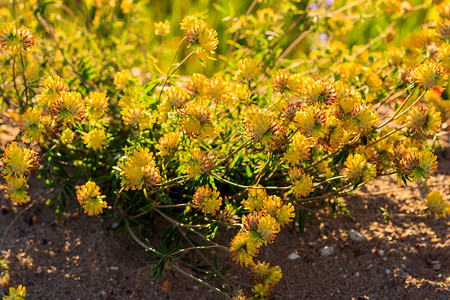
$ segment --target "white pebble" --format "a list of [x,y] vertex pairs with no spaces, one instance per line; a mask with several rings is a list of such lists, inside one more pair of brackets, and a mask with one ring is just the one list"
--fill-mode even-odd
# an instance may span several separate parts
[[294,253],[292,253],[287,257],[291,260],[294,260],[299,258],[299,257],[296,253],[292,252]]
[[379,256],[384,256],[385,252],[383,250],[379,250],[377,251]]
[[319,250],[321,256],[328,256],[334,253],[334,251],[335,251],[333,246],[329,247],[327,246]]
[[385,272],[388,276],[391,272],[391,270],[390,269],[386,269]]
[[365,236],[359,232],[352,229],[353,230],[348,231],[348,235],[351,240],[359,242],[364,241],[366,240]]

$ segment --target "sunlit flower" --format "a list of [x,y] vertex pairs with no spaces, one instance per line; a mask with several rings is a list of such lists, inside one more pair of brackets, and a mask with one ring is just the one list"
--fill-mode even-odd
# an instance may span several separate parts
[[446,218],[447,214],[450,214],[450,202],[444,200],[442,195],[439,192],[433,191],[427,195],[427,206],[430,212],[438,218],[443,217],[441,218]]
[[180,122],[183,129],[188,136],[195,138],[201,136],[206,136],[213,137],[218,134],[218,127],[213,123],[213,119],[211,110],[202,104],[196,101],[187,103],[185,110],[179,113],[182,117],[181,122]]
[[61,92],[68,92],[69,90],[68,84],[66,83],[64,79],[59,77],[58,75],[53,75],[55,76],[51,76],[44,80],[44,87],[43,91],[39,95],[39,99],[40,103],[44,106],[49,106],[59,97]]
[[184,18],[181,26],[186,28],[186,39],[189,44],[198,46],[196,50],[196,53],[203,62],[208,58],[208,55],[213,54],[218,44],[217,33],[214,29],[210,28],[205,21],[198,19],[185,20]]
[[154,23],[155,35],[161,36],[165,36],[166,35],[170,32],[171,28],[170,22],[167,20],[163,21],[165,22],[156,22]]
[[205,86],[204,95],[216,103],[223,103],[229,97],[231,90],[230,92],[230,87],[228,83],[220,76],[215,76],[208,81],[207,81]]
[[28,186],[25,177],[22,175],[9,175],[5,177],[6,182],[5,191],[6,195],[8,196],[12,203],[17,204],[21,204],[25,203],[31,199],[28,195],[27,190],[26,190]]
[[440,39],[445,40],[446,40],[450,39],[450,19],[442,19],[438,24],[436,30],[437,33]]
[[24,50],[24,54],[31,49],[31,48],[35,43],[34,36],[31,30],[25,26],[21,26],[21,27],[17,29],[15,23],[9,22],[2,25],[0,29],[0,46],[7,51],[14,55],[18,55],[22,49],[23,52]]
[[189,83],[188,81],[187,85],[187,89],[190,97],[193,97],[198,95],[202,96],[204,92],[204,88],[207,82],[206,78],[203,74],[195,73],[191,76]]
[[435,172],[437,168],[437,157],[430,151],[426,150],[420,151],[416,148],[411,147],[403,150],[403,156],[402,153],[398,153],[397,156],[401,156],[399,163],[401,172],[409,178],[418,180],[422,178],[427,179],[432,176]]
[[438,129],[441,124],[440,112],[436,112],[435,106],[432,106],[428,109],[426,109],[422,106],[415,106],[410,109],[408,113],[407,120],[407,127],[411,132],[424,134],[425,135],[431,135],[435,133]]
[[123,121],[125,125],[131,125],[139,128],[143,130],[149,128],[153,124],[155,120],[149,110],[145,109],[143,104],[136,102],[135,105],[125,106],[121,112]]
[[88,116],[98,117],[105,113],[105,111],[108,105],[108,98],[106,97],[106,93],[102,92],[91,92],[85,99],[86,104],[87,108],[87,112]]
[[[248,192],[248,198],[242,201],[242,205],[243,205],[245,209],[249,210],[250,212],[255,211],[260,211],[263,207],[265,201],[268,197],[266,190],[261,188],[257,189],[253,188],[250,188]],[[258,184],[256,187],[260,187]]]
[[251,267],[251,275],[255,282],[258,283],[264,283],[270,286],[272,286],[279,282],[279,281],[282,277],[282,275],[281,270],[279,266],[270,267],[269,263],[262,262],[262,263],[258,261],[258,263]]
[[89,181],[78,189],[77,194],[77,198],[80,204],[83,208],[86,213],[91,216],[93,215],[97,215],[103,211],[103,208],[107,208],[107,203],[103,200],[106,196],[100,194],[100,189],[95,182]]
[[274,74],[272,78],[272,87],[275,93],[283,93],[288,95],[292,95],[296,96],[301,92],[304,80],[300,75],[296,74],[292,74],[285,70],[281,69]]
[[257,226],[257,232],[260,236],[263,242],[263,244],[272,243],[274,240],[276,235],[280,230],[280,226],[276,219],[270,215],[268,213],[267,215],[263,215],[260,219]]
[[413,68],[409,70],[409,72],[406,79],[413,83],[416,83],[423,86],[428,89],[434,89],[436,88],[442,90],[447,84],[447,75],[443,67],[438,63],[434,61],[427,61],[422,64],[418,65]]
[[82,138],[86,147],[92,149],[96,151],[103,151],[104,147],[108,144],[109,140],[110,134],[106,133],[104,129],[97,128],[93,128],[86,134],[82,136]]
[[169,132],[160,138],[156,147],[159,151],[157,154],[161,156],[167,156],[171,154],[175,151],[180,139],[180,135],[178,133],[174,132]]
[[135,190],[139,190],[143,188],[150,189],[157,185],[161,181],[159,168],[156,166],[156,162],[153,153],[152,154],[148,148],[137,148],[128,155],[128,157],[124,157],[118,162],[118,167],[121,171],[120,175],[122,184],[126,191],[130,189]]
[[274,117],[270,112],[259,107],[255,105],[252,105],[244,112],[245,126],[247,134],[255,140],[255,141],[260,142],[267,147],[274,147],[283,146],[286,135],[286,128],[283,124],[282,121]]
[[4,165],[2,173],[7,176],[8,175],[26,175],[31,173],[35,171],[39,168],[39,159],[38,154],[34,151],[30,149],[26,148],[22,148],[18,146],[17,142],[11,142],[6,148],[4,152],[2,157],[2,161]]
[[344,175],[348,181],[353,184],[357,184],[363,181],[367,183],[373,180],[376,176],[376,167],[372,164],[367,162],[366,157],[362,154],[350,154],[344,164],[347,168],[344,168]]
[[207,186],[199,187],[193,197],[192,203],[195,208],[202,211],[206,214],[215,214],[219,210],[222,203],[222,199],[219,193],[216,188],[212,189]]
[[284,155],[284,159],[287,163],[291,164],[296,165],[300,164],[309,159],[310,153],[311,142],[304,135],[300,134],[296,134],[293,138],[292,143],[290,144],[288,149]]
[[295,167],[289,170],[289,172],[290,181],[293,183],[292,190],[296,197],[305,197],[309,195],[314,189],[313,181],[314,177],[310,176],[309,174],[305,174],[305,173],[302,169]]
[[234,261],[239,262],[241,266],[244,265],[246,266],[254,264],[253,257],[257,255],[259,247],[262,245],[262,240],[256,232],[246,231],[241,231],[232,239],[230,247],[231,257]]
[[326,116],[326,112],[316,105],[314,106],[306,106],[302,109],[297,112],[294,118],[294,121],[300,133],[308,137],[319,138],[323,136],[325,132]]
[[33,140],[37,140],[41,137],[44,130],[40,122],[41,117],[41,113],[38,109],[29,107],[26,112],[22,115],[20,116],[19,123],[20,130],[24,133],[24,135]]
[[359,122],[359,128],[362,133],[366,133],[376,128],[376,127],[380,121],[379,117],[376,115],[378,115],[378,111],[371,111],[369,105],[361,110],[357,119]]
[[123,13],[125,14],[129,13],[132,9],[134,5],[133,2],[133,0],[122,0],[121,3],[120,7]]
[[82,98],[80,93],[76,92],[61,92],[59,97],[52,103],[52,112],[53,116],[58,118],[63,124],[72,124],[81,121],[85,116],[85,104]]
[[388,48],[386,53],[389,63],[394,66],[400,66],[404,59],[403,54],[404,56],[404,54],[402,49],[397,47],[392,46]]
[[238,63],[238,68],[239,68],[234,77],[234,80],[252,80],[258,77],[261,73],[262,69],[258,62],[255,60],[251,58],[243,58],[245,59],[241,59]]
[[124,90],[130,87],[133,83],[131,72],[128,70],[123,70],[115,74],[114,79],[114,84],[117,90]]
[[169,110],[173,108],[178,109],[182,107],[185,103],[188,97],[188,94],[186,90],[178,86],[172,86],[170,87],[164,91],[165,101],[169,106]]
[[333,82],[330,80],[326,81],[320,78],[318,79],[306,78],[303,84],[302,93],[308,103],[313,105],[317,104],[320,106],[327,106],[331,105],[335,101],[337,97],[336,93],[336,89]]
[[12,287],[9,288],[9,295],[7,296],[3,296],[3,300],[24,300],[26,295],[26,289],[24,286],[20,285],[16,288]]
[[204,152],[197,148],[194,148],[190,153],[190,157],[187,162],[185,171],[191,178],[195,178],[203,174],[207,174],[211,172],[214,165],[214,157],[212,154]]

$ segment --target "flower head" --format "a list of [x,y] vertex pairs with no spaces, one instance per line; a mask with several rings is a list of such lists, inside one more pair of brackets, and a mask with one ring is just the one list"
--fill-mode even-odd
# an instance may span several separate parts
[[163,21],[165,22],[156,22],[154,23],[155,35],[161,36],[165,36],[166,35],[170,32],[171,28],[170,22],[167,20]]
[[59,96],[52,104],[52,112],[53,116],[57,117],[63,124],[70,124],[81,121],[85,116],[85,104],[82,98],[80,93],[76,92],[61,92]]
[[156,147],[159,151],[157,154],[161,156],[167,156],[175,151],[178,145],[180,139],[180,135],[178,133],[174,132],[169,132],[160,138]]
[[26,287],[20,285],[16,288],[12,287],[9,288],[9,295],[2,298],[4,300],[23,300],[25,299],[26,291]]
[[307,102],[313,105],[317,104],[321,106],[328,106],[334,103],[337,97],[336,90],[335,86],[333,82],[329,80],[326,81],[320,78],[316,79],[306,78],[303,84],[302,92]]
[[445,72],[444,68],[438,63],[434,61],[427,61],[422,64],[418,65],[408,71],[407,80],[413,83],[416,83],[423,86],[428,89],[434,89],[436,88],[442,90],[447,84],[447,79],[448,75]]
[[316,105],[312,106],[306,106],[302,109],[297,112],[294,118],[294,122],[300,133],[308,137],[318,138],[322,137],[325,133],[325,128],[327,116],[325,111],[321,109]]
[[87,112],[88,116],[96,118],[100,116],[105,113],[105,111],[108,105],[108,98],[106,97],[106,93],[102,92],[91,92],[85,99],[86,104],[87,108]]
[[202,211],[206,214],[216,214],[219,210],[222,203],[222,199],[218,193],[216,188],[212,189],[206,185],[197,189],[196,193],[194,195],[192,202],[193,206],[197,209]]
[[362,154],[350,154],[344,164],[347,168],[344,168],[344,174],[347,180],[353,184],[356,184],[362,181],[366,183],[372,180],[376,177],[376,168],[372,163],[368,163],[366,157]]
[[284,159],[288,164],[296,165],[300,164],[309,159],[310,153],[311,142],[304,135],[300,134],[296,134],[293,138],[292,143],[290,144],[288,149],[284,155]]
[[22,115],[21,116],[19,120],[19,126],[21,131],[24,132],[25,136],[33,140],[37,140],[41,137],[44,130],[44,129],[40,123],[41,113],[38,109],[29,107],[26,112]]
[[102,199],[106,197],[100,193],[100,189],[95,182],[89,181],[85,183],[87,184],[81,186],[77,193],[77,198],[80,204],[83,208],[86,213],[91,216],[96,214],[102,213],[103,209],[107,207],[107,203]]
[[235,75],[234,80],[252,80],[258,77],[261,73],[262,69],[258,62],[251,58],[243,58],[245,59],[241,59],[238,63],[238,68],[239,68]]
[[427,201],[426,203],[428,208],[430,212],[438,218],[442,217],[446,218],[447,214],[450,214],[450,202],[444,200],[442,195],[439,192],[433,191],[427,195]]
[[8,196],[12,203],[19,204],[19,205],[25,203],[30,200],[30,196],[29,198],[26,188],[27,189],[28,185],[27,185],[25,177],[22,175],[7,175],[5,178],[6,182],[5,191],[6,195]]
[[114,84],[117,90],[125,90],[133,85],[133,80],[131,74],[132,73],[128,70],[123,70],[115,74],[114,79]]
[[309,195],[314,189],[313,181],[314,177],[310,176],[309,174],[305,174],[305,173],[302,169],[295,167],[290,170],[289,171],[289,176],[291,181],[293,185],[292,190],[296,197],[305,197]]
[[34,151],[30,149],[21,147],[15,142],[11,142],[6,148],[4,152],[2,157],[2,161],[4,166],[2,173],[7,176],[10,175],[26,175],[31,173],[35,171],[39,168],[39,159],[38,154]]
[[54,75],[49,77],[44,80],[44,87],[43,91],[39,95],[39,99],[40,103],[44,106],[49,106],[59,97],[61,92],[68,92],[69,90],[68,84],[66,83],[64,79],[59,77],[58,75]]
[[152,154],[148,148],[136,148],[126,157],[122,158],[119,162],[118,166],[121,170],[120,174],[122,186],[127,190],[131,189],[134,190],[139,190],[143,188],[150,189],[157,185],[161,181],[159,168],[156,166],[156,162],[153,153]]
[[[263,207],[265,201],[268,197],[266,190],[261,188],[258,189],[252,188],[248,190],[248,198],[244,200],[243,199],[242,205],[251,212],[254,211],[260,211]],[[260,187],[258,184],[256,187]]]
[[99,151],[103,151],[103,148],[108,144],[110,135],[106,133],[104,129],[97,128],[93,128],[86,134],[82,136],[82,138],[87,148],[94,149],[92,150]]
[[17,28],[14,22],[10,22],[2,25],[0,29],[0,46],[7,51],[14,55],[17,55],[23,50],[25,53],[30,50],[35,43],[34,36],[31,30],[24,26],[19,27],[21,28]]

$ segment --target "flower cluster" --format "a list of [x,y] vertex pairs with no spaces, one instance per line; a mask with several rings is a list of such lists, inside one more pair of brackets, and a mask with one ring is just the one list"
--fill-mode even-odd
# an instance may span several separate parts
[[206,22],[202,20],[192,16],[186,16],[181,23],[181,29],[186,29],[186,39],[189,44],[197,47],[196,53],[202,62],[206,61],[206,59],[211,58],[208,56],[214,53],[219,42],[217,38],[217,32],[212,28],[210,28]]
[[107,203],[103,200],[106,196],[100,194],[100,189],[95,182],[89,181],[85,183],[87,184],[82,185],[77,192],[77,198],[80,204],[83,208],[85,212],[90,216],[95,215],[102,213],[103,209],[107,207]]
[[15,23],[11,22],[2,24],[0,31],[0,47],[4,49],[14,55],[19,55],[24,50],[24,54],[28,52],[35,43],[35,38],[31,30],[24,26],[17,28]]
[[39,168],[39,158],[36,152],[30,149],[21,147],[15,142],[13,142],[8,145],[3,154],[2,158],[3,168],[2,172],[6,181],[5,192],[13,203],[20,204],[27,202],[30,198],[26,190],[27,185],[25,176],[31,174]]

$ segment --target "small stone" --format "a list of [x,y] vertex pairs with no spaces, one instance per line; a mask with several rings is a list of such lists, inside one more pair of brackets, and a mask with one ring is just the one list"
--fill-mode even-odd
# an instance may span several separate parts
[[36,271],[37,271],[38,274],[41,274],[42,272],[42,268],[40,267],[38,267]]
[[291,260],[294,260],[299,258],[299,257],[296,253],[292,252],[294,253],[292,253],[287,257]]
[[385,272],[388,276],[391,272],[391,270],[390,269],[386,269]]
[[373,266],[373,264],[372,264],[368,265],[368,267],[366,269],[366,270],[370,270]]
[[334,253],[335,250],[333,246],[329,247],[327,246],[319,250],[321,256],[328,256]]
[[433,267],[434,270],[439,271],[441,268],[441,264],[434,264]]
[[112,271],[118,271],[119,269],[119,267],[117,266],[111,266],[108,268]]
[[359,242],[364,241],[366,240],[365,236],[357,231],[353,230],[348,231],[348,235],[351,240]]
[[410,252],[413,254],[417,254],[418,252],[418,250],[416,249],[417,248],[411,247]]
[[357,271],[354,275],[355,277],[359,277],[360,275],[359,271],[358,273]]
[[388,259],[388,258],[384,256],[383,258],[382,256],[382,259],[383,261],[387,261]]
[[380,257],[384,256],[385,254],[386,253],[382,250],[378,250],[377,252]]

